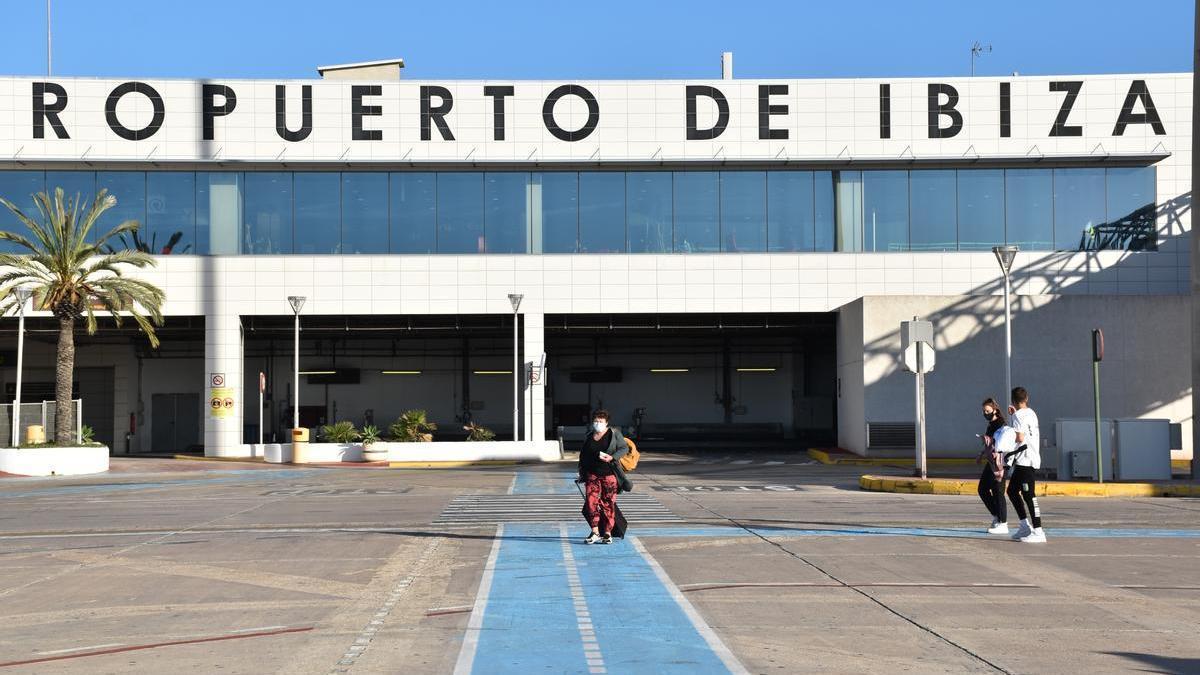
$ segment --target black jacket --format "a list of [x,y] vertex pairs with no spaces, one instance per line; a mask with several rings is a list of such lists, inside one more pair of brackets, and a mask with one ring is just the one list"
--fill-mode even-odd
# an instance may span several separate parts
[[[610,426],[610,439],[608,447],[605,452],[615,458],[608,465],[617,479],[620,492],[627,492],[632,490],[632,484],[627,477],[618,460],[629,452],[629,447],[619,429]],[[596,450],[588,451],[590,432],[581,445],[578,467],[579,480],[584,481],[596,461],[600,461]]]

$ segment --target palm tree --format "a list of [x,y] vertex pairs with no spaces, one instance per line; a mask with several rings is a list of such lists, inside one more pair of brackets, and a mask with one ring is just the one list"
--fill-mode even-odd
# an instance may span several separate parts
[[101,215],[116,204],[116,198],[100,190],[82,215],[80,196],[65,202],[63,190],[56,187],[52,200],[46,191],[33,196],[41,217],[40,222],[31,218],[5,198],[0,200],[29,230],[30,237],[0,230],[0,240],[12,242],[28,251],[20,254],[0,253],[0,314],[6,314],[16,308],[15,288],[24,287],[33,290],[35,307],[50,310],[59,322],[56,368],[56,390],[55,441],[61,444],[75,441],[74,411],[71,401],[75,355],[74,334],[75,322],[83,316],[88,334],[94,334],[97,328],[96,311],[107,311],[119,327],[124,314],[131,315],[155,349],[159,343],[152,323],[162,326],[161,307],[166,295],[152,283],[123,276],[125,266],[143,268],[155,266],[154,258],[139,250],[114,251],[106,244],[124,233],[135,233],[140,226],[137,221],[125,221],[93,241],[88,241],[92,230]]

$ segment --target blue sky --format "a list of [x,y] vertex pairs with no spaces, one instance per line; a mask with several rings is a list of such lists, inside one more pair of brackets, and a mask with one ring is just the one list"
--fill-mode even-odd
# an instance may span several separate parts
[[[55,76],[310,78],[318,65],[399,57],[406,59],[406,79],[574,79],[718,77],[720,52],[733,50],[738,78],[957,76],[969,74],[971,44],[977,40],[993,48],[976,61],[977,75],[1191,71],[1193,2],[1180,0],[1130,2],[1059,0],[991,2],[938,2],[917,0],[817,2],[610,1],[601,3],[523,2],[515,0],[416,2],[373,0],[311,1],[253,0],[53,0]],[[2,0],[6,28],[0,46],[0,74],[38,75],[46,72],[45,0]]]

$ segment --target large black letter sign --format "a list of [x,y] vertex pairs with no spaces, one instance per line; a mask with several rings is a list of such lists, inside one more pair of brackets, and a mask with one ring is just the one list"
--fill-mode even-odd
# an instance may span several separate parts
[[1000,136],[1004,138],[1011,137],[1011,84],[1003,81],[1000,85]]
[[301,128],[296,131],[288,130],[286,123],[286,85],[275,85],[275,100],[276,104],[275,123],[277,134],[283,139],[290,142],[297,142],[306,139],[312,131],[312,85],[302,85],[302,113]]
[[1082,126],[1076,125],[1067,125],[1066,122],[1083,85],[1083,81],[1053,81],[1049,83],[1049,92],[1065,92],[1066,96],[1050,131],[1050,136],[1072,137],[1083,136]]
[[758,90],[759,110],[759,132],[758,136],[760,140],[775,139],[789,139],[789,133],[787,129],[770,129],[770,116],[775,115],[782,115],[787,114],[789,107],[785,105],[770,105],[770,95],[787,95],[789,90],[788,85],[777,84],[773,85],[760,85]]
[[[727,128],[730,117],[730,111],[728,101],[721,91],[714,87],[703,85],[687,85],[686,90],[686,140],[711,140],[720,136]],[[697,96],[704,96],[710,98],[716,103],[718,111],[718,117],[713,127],[703,130],[697,129]]]
[[[955,107],[959,99],[959,95],[956,89],[951,85],[942,83],[930,83],[927,89],[928,116],[927,123],[929,138],[950,138],[956,136],[961,130],[963,126],[962,114]],[[940,118],[943,114],[951,119],[951,126],[944,128],[940,127]],[[940,98],[943,94],[947,100],[945,104],[940,103]]]
[[382,140],[383,136],[382,130],[363,130],[363,117],[368,116],[382,116],[382,106],[369,106],[363,104],[363,96],[382,96],[382,85],[355,85],[351,87],[352,107],[352,140]]
[[494,140],[500,141],[505,140],[505,97],[513,96],[515,92],[515,88],[510,85],[505,86],[493,85],[484,86],[484,92],[485,96],[493,97],[493,108],[494,106],[493,118]]
[[[1113,136],[1122,136],[1128,124],[1151,124],[1155,135],[1165,135],[1166,131],[1148,91],[1147,85],[1144,80],[1136,80],[1132,82],[1113,132]],[[1144,113],[1133,113],[1133,106],[1140,99],[1145,109]]]
[[890,84],[880,84],[879,89],[879,126],[881,139],[887,139],[891,137],[890,128]]
[[[64,88],[59,84],[47,82],[33,82],[32,87],[33,134],[35,139],[41,139],[45,137],[44,122],[49,121],[58,139],[70,139],[65,127],[60,120],[59,115],[66,108],[68,97]],[[44,97],[48,93],[53,94],[55,98],[54,104],[47,104]]]
[[[436,125],[443,140],[455,140],[444,118],[453,107],[453,97],[450,91],[444,87],[430,85],[420,87],[420,130],[421,140],[426,141],[431,140],[431,122]],[[438,96],[440,101],[437,107],[431,106],[431,96]]]
[[[593,94],[585,88],[579,85],[570,84],[560,86],[553,90],[547,97],[543,105],[543,121],[548,131],[560,140],[571,142],[582,140],[588,136],[597,128],[599,120],[599,105]],[[568,95],[575,95],[584,100],[588,109],[588,118],[582,127],[575,131],[567,131],[561,128],[554,119],[553,111],[556,104],[559,100]]]
[[[112,131],[125,140],[135,141],[148,139],[158,131],[165,119],[165,110],[163,100],[159,93],[149,85],[141,82],[126,82],[116,87],[107,98],[105,105],[106,122]],[[151,121],[147,126],[139,130],[132,130],[123,126],[117,117],[116,112],[117,105],[123,96],[130,93],[139,93],[147,97],[152,104],[153,114]]]
[[[235,110],[237,103],[236,94],[232,88],[225,85],[213,84],[202,84],[202,119],[203,133],[202,140],[209,141],[214,140],[214,120],[216,116],[226,116]],[[218,95],[224,97],[224,103],[219,106],[215,105],[214,97]]]

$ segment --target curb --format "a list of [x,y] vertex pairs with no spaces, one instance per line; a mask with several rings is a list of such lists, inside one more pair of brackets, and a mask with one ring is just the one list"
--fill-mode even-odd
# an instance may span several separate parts
[[[1056,481],[1037,482],[1036,491],[1037,496],[1103,497],[1200,497],[1200,483],[1108,483],[1104,484]],[[860,488],[869,491],[909,494],[962,495],[976,496],[977,492],[977,480],[970,479],[931,478],[927,479],[862,475],[859,482]]]
[[215,457],[188,455],[177,455],[172,456],[174,459],[179,460],[217,462],[261,463],[265,463],[265,459],[261,457]]
[[[909,458],[864,457],[848,453],[832,453],[826,449],[810,448],[806,452],[811,458],[823,464],[830,465],[857,466],[913,466],[916,460]],[[927,458],[928,465],[944,465],[948,466],[961,465],[970,465],[975,463],[974,458]]]

